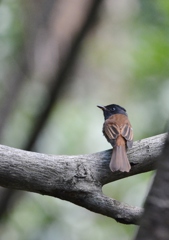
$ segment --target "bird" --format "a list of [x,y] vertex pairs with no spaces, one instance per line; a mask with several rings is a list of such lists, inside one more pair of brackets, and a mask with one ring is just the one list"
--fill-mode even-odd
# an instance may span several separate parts
[[104,117],[105,121],[103,125],[103,130],[102,128],[103,134],[107,140],[113,147],[112,155],[111,158],[109,166],[111,171],[113,172],[117,171],[124,172],[129,172],[131,168],[127,155],[127,149],[132,147],[133,143],[133,130],[127,115],[126,109],[116,104],[111,104],[106,106],[102,106],[98,105],[97,107],[103,110]]

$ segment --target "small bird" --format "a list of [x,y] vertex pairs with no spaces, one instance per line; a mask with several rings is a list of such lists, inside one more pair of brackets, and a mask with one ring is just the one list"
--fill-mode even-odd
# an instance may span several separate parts
[[111,160],[109,166],[111,171],[113,172],[118,171],[125,172],[129,172],[131,168],[130,164],[128,160],[126,150],[127,152],[127,148],[131,148],[133,144],[133,130],[132,128],[125,109],[124,108],[120,106],[115,104],[110,104],[112,105],[102,106],[96,106],[103,110],[105,121],[103,125],[103,133],[109,143],[113,146],[113,150]]

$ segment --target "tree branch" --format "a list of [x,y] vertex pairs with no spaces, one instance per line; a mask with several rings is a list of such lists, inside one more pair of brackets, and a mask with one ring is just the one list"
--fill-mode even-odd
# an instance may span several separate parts
[[52,196],[69,201],[93,211],[110,217],[120,222],[128,224],[138,224],[142,211],[143,210],[137,207],[132,207],[105,196],[102,192],[102,186],[107,183],[136,174],[146,172],[155,169],[156,158],[158,157],[162,149],[166,138],[166,134],[162,134],[135,142],[132,149],[128,153],[128,154],[132,167],[130,173],[124,173],[120,172],[112,173],[108,167],[111,155],[111,150],[109,150],[89,155],[69,156],[64,155],[58,156],[29,152],[1,145],[0,146],[0,156],[1,160],[0,177],[0,186],[15,189],[23,190],[42,194]]

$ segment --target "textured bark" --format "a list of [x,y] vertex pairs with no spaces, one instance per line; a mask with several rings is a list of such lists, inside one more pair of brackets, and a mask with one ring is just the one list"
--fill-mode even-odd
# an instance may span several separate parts
[[142,211],[143,210],[137,207],[132,207],[122,203],[103,195],[102,190],[102,186],[107,183],[136,174],[146,172],[155,169],[156,159],[161,152],[166,138],[166,134],[163,134],[135,142],[132,149],[129,150],[128,155],[132,167],[129,173],[116,172],[112,173],[108,168],[112,150],[96,153],[88,155],[70,156],[63,155],[57,156],[25,151],[1,145],[0,146],[0,156],[1,160],[0,175],[0,186],[15,189],[24,190],[52,196],[69,201],[93,211],[110,217],[120,222],[128,224],[138,224]]
[[157,173],[153,182],[152,187],[146,201],[145,206],[145,211],[141,222],[141,226],[139,230],[137,235],[136,240],[159,240],[157,239],[164,240],[168,240],[169,238],[169,136],[168,136],[163,153],[162,154],[159,158],[157,169]]

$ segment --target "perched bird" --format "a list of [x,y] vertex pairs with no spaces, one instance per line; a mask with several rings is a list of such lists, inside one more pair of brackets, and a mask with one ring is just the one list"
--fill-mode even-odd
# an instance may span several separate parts
[[103,110],[105,121],[103,125],[103,133],[109,143],[113,146],[113,150],[111,160],[109,166],[111,171],[113,172],[118,171],[125,172],[129,172],[131,168],[130,164],[127,157],[127,153],[126,152],[127,148],[131,148],[133,144],[133,130],[129,121],[128,116],[125,109],[124,108],[120,106],[115,104],[110,104],[112,105],[102,106],[96,106]]

